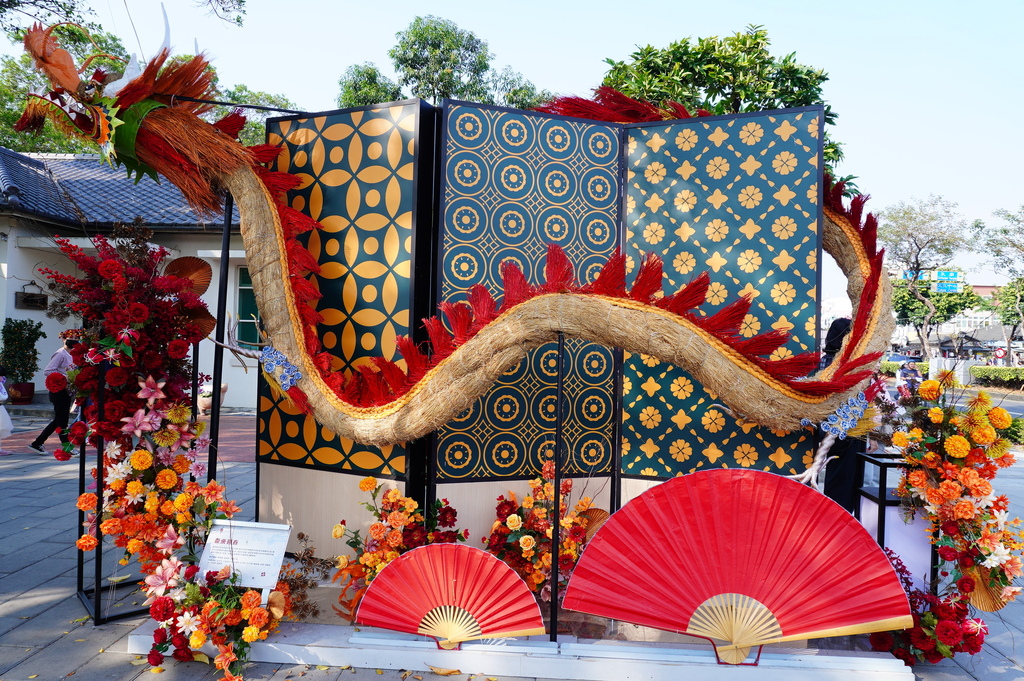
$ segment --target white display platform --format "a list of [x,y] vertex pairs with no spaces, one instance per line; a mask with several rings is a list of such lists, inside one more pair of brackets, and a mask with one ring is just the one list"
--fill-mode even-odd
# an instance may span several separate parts
[[[381,669],[429,671],[428,666],[457,669],[468,674],[588,681],[676,681],[687,677],[710,681],[746,678],[762,681],[914,681],[913,671],[888,653],[801,649],[765,648],[758,666],[719,665],[707,647],[691,645],[582,640],[567,635],[555,644],[543,637],[464,643],[461,650],[439,650],[432,639],[365,627],[286,623],[266,641],[252,643],[250,661]],[[129,653],[144,655],[149,652],[156,623],[150,619],[129,636]]]

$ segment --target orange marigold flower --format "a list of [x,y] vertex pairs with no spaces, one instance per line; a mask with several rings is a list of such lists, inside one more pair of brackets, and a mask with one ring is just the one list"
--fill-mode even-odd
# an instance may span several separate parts
[[941,482],[938,489],[941,495],[948,501],[953,501],[959,498],[962,494],[963,488],[959,483],[948,480]]
[[141,494],[146,490],[142,482],[138,480],[132,480],[127,483],[127,494],[133,496]]
[[100,530],[102,534],[106,535],[119,534],[121,531],[121,520],[118,518],[110,518],[100,523]]
[[254,626],[248,626],[243,629],[242,635],[242,639],[244,642],[251,643],[259,639],[259,628]]
[[160,513],[165,516],[171,517],[176,515],[176,510],[173,502],[169,500],[165,500],[160,506]]
[[960,435],[953,435],[946,439],[944,446],[945,452],[950,456],[956,458],[963,458],[969,453],[971,446],[967,439]]
[[87,512],[95,509],[98,502],[98,498],[96,494],[89,492],[87,492],[80,495],[77,500],[76,505],[79,510]]
[[1012,417],[1007,410],[1001,407],[995,407],[988,412],[988,417],[992,426],[998,429],[1007,429],[1012,423]]
[[895,431],[892,436],[892,444],[900,448],[906,448],[909,444],[909,440],[906,432],[901,431]]
[[1016,461],[1015,456],[1011,454],[1007,453],[994,460],[999,468],[1007,468],[1013,465]]
[[932,401],[938,399],[942,392],[942,387],[938,381],[934,380],[927,380],[922,382],[918,388],[918,393],[921,398],[925,400]]
[[998,438],[995,429],[989,425],[985,425],[974,430],[971,434],[971,438],[979,445],[985,445],[993,443]]
[[365,492],[372,492],[377,486],[377,480],[372,476],[368,476],[360,481],[359,486],[360,491]]
[[974,518],[976,511],[974,504],[967,500],[961,500],[955,504],[952,510],[954,520],[955,519],[962,519],[969,520]]
[[191,466],[191,462],[183,455],[179,454],[175,458],[173,462],[172,467],[178,475],[183,475],[188,472]]
[[150,513],[154,513],[159,509],[160,499],[156,493],[151,492],[147,496],[144,503],[145,510]]
[[270,619],[268,611],[262,607],[257,607],[253,609],[249,619],[251,625],[261,629],[268,624]]
[[916,441],[921,441],[924,437],[924,433],[921,428],[915,427],[908,432],[908,436],[911,440]]
[[940,424],[944,421],[945,413],[943,409],[939,407],[933,407],[928,410],[927,415],[929,419],[932,423]]
[[84,533],[76,542],[76,546],[83,551],[92,551],[97,547],[98,541],[95,537]]
[[261,594],[255,590],[249,589],[241,596],[241,608],[245,610],[252,610],[260,606],[262,598]]
[[387,524],[395,528],[404,528],[410,521],[408,514],[402,511],[392,511],[387,518]]
[[131,466],[137,470],[144,470],[150,468],[153,463],[153,458],[151,453],[145,450],[136,450],[131,456],[130,460]]
[[127,481],[123,479],[117,479],[119,480],[114,480],[109,483],[108,487],[115,492],[118,493],[122,492],[125,488],[127,484]]
[[392,547],[397,547],[401,545],[403,539],[401,530],[395,529],[387,533],[386,538],[387,544]]
[[914,470],[908,474],[907,478],[909,483],[913,486],[919,488],[923,488],[927,486],[928,480],[927,474],[920,470]]
[[946,502],[947,500],[940,490],[936,488],[928,488],[925,492],[925,496],[929,503],[934,506],[940,506]]
[[190,509],[194,501],[194,499],[191,494],[185,492],[178,494],[174,501],[174,506],[180,513]]
[[223,621],[226,626],[233,626],[238,624],[242,621],[241,611],[238,609],[232,609],[224,614]]
[[974,497],[980,498],[985,497],[991,494],[993,490],[991,483],[986,480],[979,480],[977,483],[971,484],[968,488],[969,493]]
[[386,535],[387,529],[383,523],[378,522],[372,524],[369,528],[369,533],[372,539],[378,541],[382,541]]
[[155,482],[158,487],[165,490],[171,489],[177,485],[179,477],[172,469],[163,469],[157,474]]
[[138,539],[132,539],[127,543],[126,550],[131,554],[136,554],[144,548],[144,543]]

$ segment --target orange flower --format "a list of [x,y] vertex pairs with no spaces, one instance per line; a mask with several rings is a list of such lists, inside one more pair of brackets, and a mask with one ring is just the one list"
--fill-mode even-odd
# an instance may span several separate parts
[[1012,423],[1012,417],[1007,410],[1001,407],[995,407],[988,412],[988,417],[992,426],[998,429],[1004,429],[1009,427]]
[[369,476],[360,481],[359,486],[360,491],[365,492],[372,492],[377,486],[377,481],[373,476]]
[[139,539],[131,539],[126,546],[126,551],[132,555],[136,554],[141,551],[145,544]]
[[963,488],[959,483],[947,480],[942,482],[939,486],[939,492],[946,500],[951,501],[958,499],[961,495]]
[[242,635],[242,639],[244,642],[251,643],[259,639],[259,628],[255,626],[248,626],[243,629]]
[[178,494],[174,501],[175,509],[180,512],[183,512],[190,509],[194,501],[194,499],[191,494],[183,492],[183,493]]
[[908,474],[908,481],[913,487],[922,488],[926,487],[928,483],[928,479],[927,474],[920,470],[914,470]]
[[962,500],[957,502],[953,508],[953,518],[969,520],[975,517],[975,507],[969,500]]
[[386,534],[387,530],[386,526],[379,522],[372,524],[369,528],[370,537],[378,542],[383,540]]
[[92,551],[98,546],[98,540],[94,537],[84,533],[76,542],[76,546],[83,551]]
[[101,523],[100,528],[101,533],[105,535],[119,534],[121,531],[121,522],[119,518],[110,518]]
[[241,608],[245,610],[253,610],[260,606],[262,598],[260,593],[254,590],[250,589],[243,594],[241,600]]
[[183,475],[188,472],[191,466],[191,462],[183,455],[179,454],[175,458],[172,466],[175,472],[180,475]]
[[90,492],[79,495],[76,505],[79,510],[86,512],[94,510],[96,508],[98,501],[97,495]]
[[170,517],[176,515],[176,510],[173,502],[169,500],[165,500],[160,506],[160,514]]
[[399,547],[402,543],[402,534],[401,530],[395,529],[387,533],[387,537],[386,537],[388,545],[392,547]]
[[252,612],[249,618],[249,621],[251,625],[261,629],[268,624],[270,619],[268,611],[262,607],[256,607]]
[[165,490],[171,489],[177,485],[178,481],[178,475],[171,469],[163,469],[157,474],[155,482],[158,487]]
[[971,446],[967,439],[960,435],[953,435],[946,439],[944,446],[945,452],[950,456],[956,458],[961,458],[966,457],[970,450]]
[[938,407],[933,407],[928,410],[927,414],[929,419],[932,423],[939,424],[943,422],[945,414],[942,408]]
[[971,495],[978,498],[985,497],[992,493],[993,489],[991,483],[986,480],[979,480],[978,482],[969,486],[968,489]]
[[938,380],[926,380],[919,385],[918,392],[919,396],[924,400],[933,401],[939,398],[942,392],[942,388]]
[[945,503],[947,500],[940,490],[936,488],[928,488],[925,492],[926,498],[930,504],[937,507]]
[[387,524],[395,528],[403,528],[411,522],[407,513],[400,511],[392,511],[387,518]]
[[909,446],[909,440],[906,432],[901,431],[895,431],[892,436],[892,444],[900,448],[905,448]]
[[223,620],[224,624],[228,626],[233,626],[238,624],[242,621],[241,611],[238,609],[233,609],[225,613]]
[[971,437],[978,445],[985,445],[993,443],[998,438],[995,430],[990,424],[976,429],[971,433]]
[[531,551],[535,547],[536,543],[535,538],[531,535],[523,535],[519,540],[520,548],[524,551]]
[[992,406],[991,399],[987,392],[983,391],[979,391],[976,395],[968,400],[967,405],[969,412],[987,412]]
[[151,453],[145,450],[136,450],[131,456],[130,460],[131,466],[137,470],[145,470],[151,467],[153,462],[153,458]]
[[948,388],[954,386],[956,383],[956,379],[954,371],[946,369],[948,370],[940,370],[937,374],[938,382],[942,388]]

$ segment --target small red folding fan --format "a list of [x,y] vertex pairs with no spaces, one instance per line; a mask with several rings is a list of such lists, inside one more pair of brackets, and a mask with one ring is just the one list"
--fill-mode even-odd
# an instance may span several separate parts
[[400,556],[381,571],[364,593],[356,617],[356,623],[409,633],[416,633],[433,637],[441,648],[456,648],[463,641],[487,638],[526,636],[546,633],[538,604],[525,582],[509,566],[484,550],[460,544],[433,544],[414,549]]
[[755,470],[715,469],[674,478],[639,495],[610,517],[587,545],[571,577],[562,605],[568,609],[713,640],[719,660],[737,665],[745,659],[751,647],[781,641],[899,629],[913,626],[908,600],[889,561],[867,531],[853,517],[825,495],[788,478]]

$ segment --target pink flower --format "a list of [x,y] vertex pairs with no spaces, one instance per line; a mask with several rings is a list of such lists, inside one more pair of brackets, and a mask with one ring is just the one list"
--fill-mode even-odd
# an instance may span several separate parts
[[190,475],[196,478],[201,478],[206,475],[207,467],[205,463],[199,462],[198,461],[191,464],[189,471]]
[[178,572],[182,562],[173,556],[162,561],[160,566],[151,574],[145,578],[145,591],[149,597],[145,604],[150,604],[157,598],[164,595],[167,589],[174,588],[178,583]]
[[982,620],[978,618],[964,620],[961,625],[962,632],[966,635],[988,635],[988,628],[986,623]]
[[151,376],[147,376],[145,380],[139,379],[139,385],[141,389],[136,396],[142,399],[147,399],[148,406],[152,406],[157,399],[162,399],[166,398],[166,394],[161,390],[167,381],[157,381]]
[[1001,599],[1007,602],[1011,602],[1015,600],[1016,596],[1021,592],[1022,588],[1021,587],[1017,587],[1005,586],[1000,595]]
[[184,544],[184,538],[179,536],[172,525],[168,525],[164,534],[161,538],[156,541],[155,545],[158,550],[166,552],[169,555],[177,548]]
[[125,423],[121,430],[124,433],[130,433],[137,437],[142,437],[143,432],[151,432],[155,429],[145,409],[138,409],[132,416],[122,418],[121,421]]
[[117,340],[123,342],[127,342],[137,340],[139,337],[139,331],[127,327],[118,332],[117,336]]

